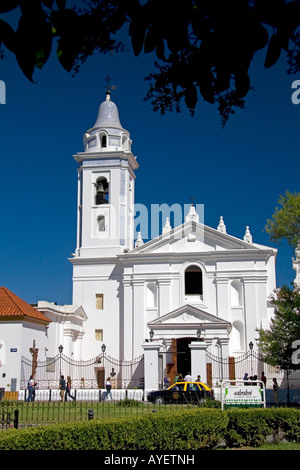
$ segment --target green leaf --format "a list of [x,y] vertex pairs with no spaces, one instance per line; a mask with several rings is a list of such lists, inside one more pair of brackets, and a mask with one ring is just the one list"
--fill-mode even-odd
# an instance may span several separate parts
[[9,24],[4,21],[0,19],[0,42],[2,42],[10,51],[15,52],[16,46],[16,34]]
[[195,109],[197,102],[197,90],[194,84],[192,83],[190,83],[186,88],[184,93],[186,106],[191,110]]
[[198,81],[199,85],[199,89],[201,94],[204,99],[205,100],[212,104],[215,102],[214,80],[214,76],[212,72],[209,68],[203,69],[201,68],[199,72],[200,76]]
[[269,43],[264,65],[267,69],[268,68],[272,67],[278,60],[280,56],[281,50],[281,44],[279,36],[275,33],[271,36]]
[[25,76],[31,81],[35,66],[40,68],[45,64],[49,57],[52,45],[52,32],[50,23],[46,20],[44,11],[42,10],[41,5],[36,2],[30,2],[22,4],[22,15],[19,22],[18,28],[16,32],[16,58]]
[[134,17],[131,22],[130,24],[129,33],[131,37],[133,50],[135,55],[138,56],[140,53],[143,47],[146,31],[146,27],[142,18],[141,18],[139,14],[138,16]]
[[243,98],[248,92],[250,88],[250,79],[248,74],[245,70],[241,72],[236,74],[235,77],[236,97],[239,98]]
[[144,46],[144,50],[147,54],[147,52],[151,52],[158,47],[158,46],[160,42],[160,35],[159,35],[155,26],[152,26],[148,31],[145,37]]
[[14,9],[20,4],[20,0],[1,0],[0,7],[0,13],[6,12],[10,11]]

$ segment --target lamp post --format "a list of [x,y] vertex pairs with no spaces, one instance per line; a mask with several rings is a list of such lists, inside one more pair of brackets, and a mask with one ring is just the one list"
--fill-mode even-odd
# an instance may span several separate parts
[[197,339],[200,340],[201,336],[201,331],[199,327],[196,332],[197,336]]
[[253,342],[251,341],[249,342],[250,358],[251,373],[251,377],[253,374],[253,369],[252,356],[253,346]]
[[[105,369],[104,358],[106,349],[106,345],[104,343],[101,345],[102,355],[102,369],[104,374],[105,374]],[[105,377],[104,375],[102,379],[101,382],[103,379],[102,386],[103,387],[105,387]]]
[[61,344],[58,348],[60,356],[60,377],[61,375],[61,356],[63,351],[63,347]]
[[149,333],[150,339],[151,342],[152,340],[154,335],[154,331],[152,330],[151,329]]

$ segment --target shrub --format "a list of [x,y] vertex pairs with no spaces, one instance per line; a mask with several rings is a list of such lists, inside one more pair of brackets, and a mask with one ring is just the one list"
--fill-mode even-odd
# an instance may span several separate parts
[[225,438],[226,443],[229,447],[236,446],[248,446],[257,447],[265,441],[267,436],[272,436],[275,443],[284,438],[290,441],[300,442],[300,410],[284,408],[271,408],[269,409],[243,409],[227,410],[229,421],[227,432]]
[[227,414],[221,410],[207,409],[195,409],[183,411],[159,412],[154,414],[112,419],[108,421],[92,421],[43,426],[22,430],[9,430],[0,434],[0,450],[125,450],[135,450],[144,449],[151,450],[208,449],[214,447],[222,439],[228,423]]
[[156,413],[104,420],[94,420],[35,427],[21,430],[11,430],[0,432],[0,450],[174,450],[184,450],[211,449],[218,445],[221,441],[225,441],[228,447],[239,446],[246,446],[257,447],[265,441],[268,435],[272,435],[276,442],[284,437],[288,440],[300,442],[300,410],[284,408],[260,409],[229,409],[225,410],[202,408],[196,408],[184,410],[175,408],[169,411],[157,411]]
[[225,436],[225,439],[227,446],[232,447],[235,445],[240,446],[250,446],[257,447],[266,440],[266,436],[270,433],[270,429],[269,425],[264,418],[263,409],[236,409],[227,411],[229,420],[227,432]]
[[143,405],[143,403],[137,400],[125,398],[126,399],[121,400],[117,402],[116,406],[125,407],[142,407]]

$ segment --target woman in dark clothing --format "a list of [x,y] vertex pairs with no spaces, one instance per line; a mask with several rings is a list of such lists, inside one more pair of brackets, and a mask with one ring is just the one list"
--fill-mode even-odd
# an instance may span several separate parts
[[71,392],[71,380],[70,376],[67,376],[66,390],[65,395],[65,401],[67,401],[67,397],[68,395],[71,399],[75,400],[75,397],[71,395],[70,390]]

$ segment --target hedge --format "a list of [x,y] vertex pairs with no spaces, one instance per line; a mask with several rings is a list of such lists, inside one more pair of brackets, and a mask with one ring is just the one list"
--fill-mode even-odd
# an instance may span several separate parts
[[163,450],[208,449],[217,445],[227,428],[228,420],[226,413],[216,409],[195,409],[170,412],[163,411],[153,414],[111,419],[107,421],[92,421],[42,426],[20,430],[9,430],[0,433],[0,450],[143,450]]
[[228,447],[239,446],[246,446],[257,447],[266,441],[267,436],[271,437],[275,443],[284,438],[289,441],[300,442],[300,410],[296,409],[282,408],[269,408],[267,409],[234,409],[227,411],[229,421],[226,434],[224,438]]
[[182,411],[160,411],[154,414],[116,418],[107,421],[93,420],[89,421],[36,427],[17,430],[11,429],[0,433],[0,450],[174,450],[190,450],[211,449],[222,443],[229,447],[238,446],[248,446],[257,447],[266,440],[267,436],[272,436],[275,442],[283,438],[292,441],[300,442],[300,410],[284,408],[264,409],[233,409],[223,410],[202,408]]

